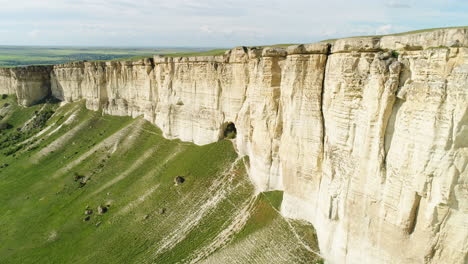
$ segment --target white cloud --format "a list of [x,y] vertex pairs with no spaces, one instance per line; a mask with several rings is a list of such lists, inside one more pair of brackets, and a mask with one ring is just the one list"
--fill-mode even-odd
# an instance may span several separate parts
[[210,34],[214,32],[214,30],[208,26],[204,25],[200,27],[200,30],[201,32]]
[[385,5],[390,8],[409,8],[412,6],[407,2],[409,1],[403,1],[389,0]]
[[27,35],[31,38],[36,38],[40,33],[40,31],[38,30],[33,30],[27,33]]
[[393,26],[389,24],[385,25],[383,25],[377,28],[375,33],[378,35],[384,35],[388,34],[393,33],[392,28],[393,30]]

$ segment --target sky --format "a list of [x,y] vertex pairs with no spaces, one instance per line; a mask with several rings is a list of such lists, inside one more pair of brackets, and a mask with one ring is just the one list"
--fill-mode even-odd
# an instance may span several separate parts
[[468,26],[468,0],[0,0],[0,45],[109,46],[144,47],[232,47],[242,45],[264,45],[286,43],[309,43],[331,38],[361,35],[387,34],[427,28],[457,26]]

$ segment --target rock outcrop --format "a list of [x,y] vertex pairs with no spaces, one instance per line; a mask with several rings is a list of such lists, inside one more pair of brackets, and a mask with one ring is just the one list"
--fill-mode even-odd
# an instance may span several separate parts
[[51,92],[50,85],[50,73],[53,67],[54,66],[31,66],[27,67],[7,68],[0,68],[0,93],[5,94],[16,94],[18,101],[21,105],[28,106],[38,102],[48,96]]
[[[291,46],[287,48],[234,48],[223,56],[205,57],[157,57],[136,62],[81,62],[57,65],[50,69],[50,91],[53,96],[68,102],[85,99],[88,108],[114,115],[143,116],[160,128],[166,137],[202,144],[214,142],[223,137],[223,129],[227,123],[234,123],[237,131],[235,142],[238,152],[250,158],[250,176],[259,191],[284,189],[284,198],[281,210],[285,216],[310,221],[316,227],[321,250],[329,263],[466,263],[468,259],[468,45],[468,29],[446,29],[408,35],[341,39],[332,44],[324,43]],[[0,70],[0,92],[17,94],[23,104],[28,105],[47,93],[39,83],[47,83],[49,79],[35,76],[37,67],[30,67],[32,73],[19,75],[15,70]]]

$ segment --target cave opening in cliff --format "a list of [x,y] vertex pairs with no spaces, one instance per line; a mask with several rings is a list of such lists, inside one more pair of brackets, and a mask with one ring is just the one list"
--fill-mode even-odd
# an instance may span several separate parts
[[235,138],[237,134],[237,130],[234,123],[232,122],[227,122],[229,123],[225,123],[223,127],[224,127],[223,132],[223,138],[228,139],[233,139]]

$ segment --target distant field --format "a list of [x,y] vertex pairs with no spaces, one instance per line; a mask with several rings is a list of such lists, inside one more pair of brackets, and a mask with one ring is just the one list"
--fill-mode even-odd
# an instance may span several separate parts
[[[228,49],[192,48],[122,48],[88,47],[46,47],[24,46],[0,46],[0,67],[11,67],[33,65],[45,65],[58,64],[76,61],[81,61],[85,60],[92,61],[123,60],[138,60],[144,58],[151,57],[158,54],[167,56],[176,57],[185,56],[183,57],[198,56],[215,56],[224,54]],[[285,47],[293,44],[278,44],[270,46],[274,47]]]
[[158,54],[189,53],[205,52],[210,49],[196,48],[111,48],[89,47],[52,47],[0,46],[0,67],[9,67],[31,65],[36,65],[59,64],[73,61],[88,60],[90,61],[95,60],[133,59],[148,57]]

